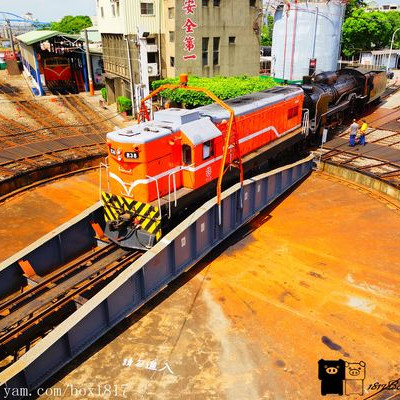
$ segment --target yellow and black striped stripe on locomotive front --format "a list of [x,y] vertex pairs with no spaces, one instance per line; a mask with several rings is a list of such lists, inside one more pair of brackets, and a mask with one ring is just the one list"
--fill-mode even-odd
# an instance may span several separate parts
[[142,229],[156,236],[157,241],[160,239],[162,234],[161,229],[161,222],[158,207],[155,207],[149,204],[124,197],[104,192],[102,192],[102,196],[105,220],[108,221],[118,219],[119,215],[126,211],[134,211],[140,224]]

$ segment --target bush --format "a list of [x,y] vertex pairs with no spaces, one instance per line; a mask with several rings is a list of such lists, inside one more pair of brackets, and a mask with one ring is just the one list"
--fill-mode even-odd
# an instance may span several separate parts
[[[237,97],[246,94],[271,88],[278,85],[272,78],[249,77],[244,75],[236,77],[223,77],[203,78],[194,76],[190,76],[188,82],[188,86],[201,87],[209,90],[216,96],[223,100]],[[163,97],[177,103],[180,103],[190,107],[195,107],[213,103],[213,100],[203,93],[188,91],[180,89],[172,90],[167,89],[161,92]],[[164,84],[179,84],[179,78],[153,81],[152,86],[155,89]]]
[[119,96],[117,99],[117,104],[119,113],[120,112],[126,112],[130,113],[132,110],[132,103],[130,99],[124,96]]
[[101,94],[104,100],[107,101],[107,91],[105,87],[101,89]]

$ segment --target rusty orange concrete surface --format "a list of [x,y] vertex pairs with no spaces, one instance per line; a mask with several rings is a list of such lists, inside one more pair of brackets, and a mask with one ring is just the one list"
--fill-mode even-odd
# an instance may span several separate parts
[[[59,374],[49,383],[43,399],[73,399],[78,390],[88,398],[91,390],[98,395],[93,398],[130,399],[240,399],[309,400],[338,397],[333,396],[321,397],[316,363],[322,358],[332,360],[341,358],[352,362],[365,361],[366,367],[365,388],[375,382],[385,383],[400,376],[400,361],[398,355],[400,339],[400,273],[400,210],[337,179],[314,173],[288,196],[260,215],[139,311],[125,320]],[[343,398],[362,399],[374,393],[370,388],[363,396],[354,395]],[[373,397],[381,400],[397,394],[389,391],[385,397]]]
[[99,200],[99,175],[98,170],[58,180],[49,184],[32,189],[0,204],[0,261],[4,260],[33,242],[39,238],[75,216]]

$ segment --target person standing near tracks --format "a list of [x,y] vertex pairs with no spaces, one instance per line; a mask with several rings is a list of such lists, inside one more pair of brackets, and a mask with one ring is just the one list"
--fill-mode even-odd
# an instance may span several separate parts
[[366,144],[365,137],[368,127],[368,125],[365,120],[361,121],[363,122],[361,127],[360,130],[360,135],[358,143],[361,145],[365,145]]
[[350,131],[349,146],[353,146],[352,147],[356,145],[356,137],[359,126],[356,121],[356,119],[353,119],[353,123],[350,126]]

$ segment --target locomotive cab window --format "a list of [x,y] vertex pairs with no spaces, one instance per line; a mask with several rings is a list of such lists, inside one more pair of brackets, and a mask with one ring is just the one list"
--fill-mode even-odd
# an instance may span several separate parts
[[294,106],[296,107],[289,108],[288,111],[288,119],[291,119],[298,116],[299,106]]
[[213,155],[212,141],[210,140],[203,143],[203,160],[207,159],[211,156]]
[[191,147],[188,145],[184,144],[183,146],[182,144],[182,155],[183,163],[186,165],[190,165],[192,162],[192,158]]

